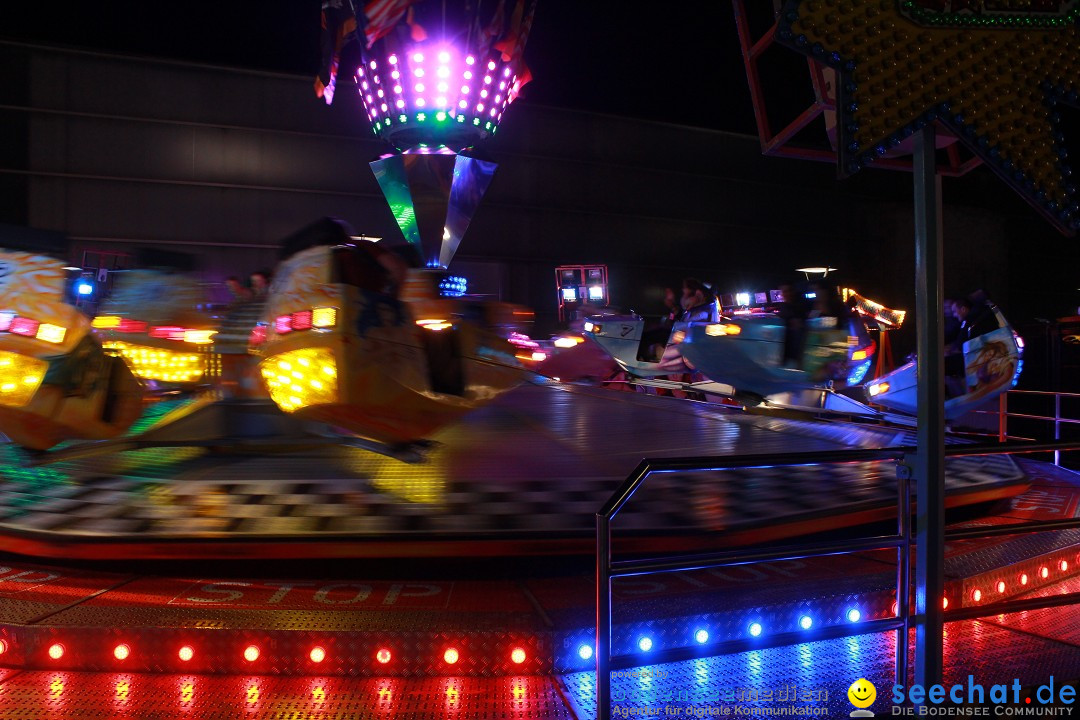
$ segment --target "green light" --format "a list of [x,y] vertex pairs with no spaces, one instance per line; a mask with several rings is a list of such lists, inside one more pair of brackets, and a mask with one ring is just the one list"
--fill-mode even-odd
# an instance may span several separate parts
[[465,119],[464,115],[460,115],[460,113],[457,117],[457,121],[460,123],[463,123]]
[[487,122],[485,125],[485,129],[490,130],[492,126],[492,124],[491,122]]
[[473,119],[473,123],[475,126],[479,126],[480,122],[479,118],[475,118]]
[[403,114],[399,116],[399,122],[402,123],[406,123],[407,121],[407,116]]
[[444,122],[445,121],[447,116],[445,112],[443,111],[439,111],[436,115],[436,120],[440,122]]
[[426,113],[421,112],[417,114],[417,120],[420,122],[424,122],[426,119]]

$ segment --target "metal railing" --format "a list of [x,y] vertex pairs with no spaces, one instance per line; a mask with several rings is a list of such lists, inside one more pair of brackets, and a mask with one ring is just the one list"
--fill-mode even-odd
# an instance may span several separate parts
[[[911,612],[912,505],[910,464],[904,462],[916,452],[915,446],[883,449],[857,449],[766,455],[745,455],[655,459],[644,459],[596,514],[596,691],[598,720],[611,719],[611,671],[641,664],[634,656],[612,656],[612,581],[618,577],[805,558],[893,548],[897,549],[897,616],[826,628],[815,632],[814,639],[824,639],[876,632],[897,631],[895,664],[897,678],[907,678],[909,626],[918,617]],[[891,461],[897,462],[897,529],[895,533],[756,550],[741,550],[616,561],[612,557],[611,521],[653,473],[684,471],[716,471],[752,467],[782,467],[836,462]],[[1002,613],[1080,603],[1080,592],[1049,597],[1014,600],[946,611],[946,622]],[[999,527],[961,529],[943,532],[946,540],[972,539],[1034,532],[1080,528],[1080,519],[1029,522]],[[1062,443],[950,446],[945,449],[946,457],[1080,450],[1080,442]],[[728,654],[752,648],[773,647],[807,641],[805,634],[785,633],[763,638],[724,641],[711,647],[711,655]],[[679,661],[703,656],[700,649],[686,647],[666,650],[654,655],[650,663]],[[915,596],[925,596],[926,588],[915,587]],[[933,571],[943,577],[943,560]]]
[[[999,396],[999,406],[996,414],[998,418],[998,442],[1005,442],[1009,440],[1008,425],[1009,418],[1033,420],[1053,423],[1053,441],[1060,441],[1062,425],[1071,425],[1080,426],[1080,419],[1062,417],[1062,398],[1077,400],[1080,405],[1080,393],[1022,390],[1011,390]],[[1008,412],[1009,396],[1018,397],[1053,397],[1054,415],[1038,415],[1026,413]],[[1054,464],[1060,466],[1060,451],[1054,451]],[[989,411],[975,411],[982,415]]]

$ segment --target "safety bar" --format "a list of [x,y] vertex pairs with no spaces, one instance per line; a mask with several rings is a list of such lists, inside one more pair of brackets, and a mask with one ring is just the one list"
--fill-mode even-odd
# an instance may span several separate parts
[[[596,513],[596,679],[598,720],[611,720],[611,669],[634,666],[632,656],[611,657],[612,605],[612,579],[619,577],[896,548],[898,552],[897,583],[897,616],[846,626],[823,629],[815,638],[832,638],[872,632],[897,631],[896,656],[897,677],[906,677],[909,628],[912,616],[910,608],[911,518],[912,504],[909,467],[902,462],[917,452],[914,446],[879,449],[852,449],[774,454],[758,454],[677,458],[645,458]],[[612,560],[611,521],[649,477],[655,473],[686,471],[714,471],[753,467],[781,467],[827,463],[880,461],[897,460],[897,531],[896,535],[859,537],[827,542],[752,551],[734,551],[618,561]],[[1063,442],[946,446],[945,457],[1048,452],[1080,449],[1080,442]],[[976,608],[964,608],[945,613],[948,621],[1022,609],[1057,606],[1080,601],[1080,592],[1067,595],[997,603]],[[998,528],[975,528],[949,531],[945,537],[950,540],[1079,528],[1080,518],[1026,523]],[[714,647],[720,654],[739,652],[751,647],[776,646],[805,640],[805,636],[785,632],[766,642],[739,640],[723,642]],[[672,661],[701,656],[696,649],[686,648],[668,650],[658,655],[658,661]]]

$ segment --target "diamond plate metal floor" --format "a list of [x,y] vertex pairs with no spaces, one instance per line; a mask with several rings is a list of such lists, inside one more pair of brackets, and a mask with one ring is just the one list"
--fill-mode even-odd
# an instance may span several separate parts
[[[239,455],[198,448],[158,448],[71,459],[51,465],[27,468],[20,450],[0,445],[0,549],[33,556],[73,559],[440,556],[593,553],[594,512],[643,457],[784,452],[891,446],[907,439],[903,433],[877,427],[778,419],[729,412],[715,405],[551,383],[522,386],[435,435],[437,445],[422,464],[408,464],[356,448],[335,447],[280,454]],[[725,530],[708,536],[708,545],[767,540],[889,518],[895,499],[894,468],[888,463],[862,463],[653,477],[617,521],[622,549],[690,548],[700,545],[703,531]],[[1025,476],[1008,457],[950,459],[947,472],[949,505],[986,501],[1018,493],[1026,484]]]

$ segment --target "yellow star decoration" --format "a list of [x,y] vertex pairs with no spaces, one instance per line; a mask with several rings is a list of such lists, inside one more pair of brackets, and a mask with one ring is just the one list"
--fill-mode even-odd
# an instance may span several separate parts
[[788,0],[778,19],[777,36],[780,41],[840,71],[838,103],[840,173],[849,174],[872,162],[931,120],[942,121],[995,171],[1064,232],[1072,235],[1080,225],[1080,213],[1053,107],[1058,101],[1076,105],[1080,80],[1080,32],[1077,25],[1078,3],[1041,0]]

